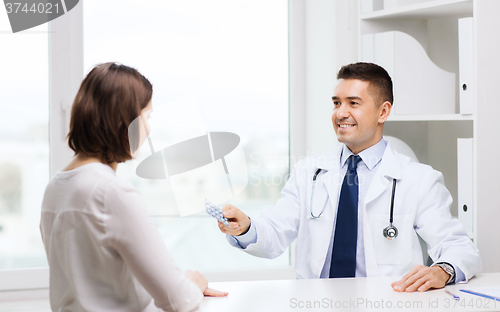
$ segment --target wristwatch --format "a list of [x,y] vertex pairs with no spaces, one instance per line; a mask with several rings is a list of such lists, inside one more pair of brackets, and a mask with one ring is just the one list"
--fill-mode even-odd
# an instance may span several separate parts
[[432,266],[438,266],[442,269],[448,274],[451,275],[445,284],[449,284],[451,282],[455,279],[455,271],[452,265],[448,263],[444,262],[439,262],[441,263],[436,263]]

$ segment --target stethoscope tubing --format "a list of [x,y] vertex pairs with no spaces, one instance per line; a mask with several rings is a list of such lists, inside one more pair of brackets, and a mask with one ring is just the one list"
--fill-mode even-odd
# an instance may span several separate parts
[[392,227],[393,223],[393,219],[394,203],[395,196],[396,184],[396,179],[393,179],[392,193],[391,198],[390,216],[390,224]]
[[313,177],[312,188],[310,204],[310,214],[312,219],[315,219],[320,217],[325,209],[328,198],[327,199],[324,204],[323,208],[318,216],[314,216],[312,209],[313,205],[314,191],[315,191],[316,179],[318,175],[322,170],[321,168],[318,168]]
[[[311,194],[310,207],[310,211],[311,219],[315,219],[321,217],[321,216],[325,209],[328,200],[328,196],[319,215],[315,216],[313,213],[313,203],[315,188],[317,177],[322,170],[321,168],[318,168],[313,176],[312,189]],[[393,178],[392,192],[391,196],[390,211],[390,217],[389,221],[390,225],[386,228],[385,227],[384,232],[385,233],[386,229],[393,228],[394,228],[395,232],[396,232],[395,236],[391,237],[388,237],[384,234],[385,237],[389,239],[393,239],[393,238],[397,237],[397,228],[393,225],[394,205],[396,186],[396,180],[397,179]]]

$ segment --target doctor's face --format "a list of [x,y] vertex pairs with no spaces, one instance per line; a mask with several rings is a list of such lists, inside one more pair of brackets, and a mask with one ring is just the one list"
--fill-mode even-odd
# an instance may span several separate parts
[[332,122],[339,142],[344,143],[352,152],[356,154],[374,145],[380,141],[382,137],[383,124],[388,117],[391,109],[391,104],[387,102],[377,104],[374,98],[370,92],[369,82],[353,79],[339,79],[332,98],[334,106],[332,116]]

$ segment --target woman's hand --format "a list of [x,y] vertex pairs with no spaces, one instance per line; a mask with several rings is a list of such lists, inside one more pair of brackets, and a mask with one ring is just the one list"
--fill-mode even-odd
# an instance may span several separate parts
[[226,296],[229,294],[227,292],[223,292],[209,288],[208,286],[208,282],[204,276],[200,273],[197,271],[188,270],[185,272],[185,276],[196,284],[200,289],[205,296],[216,297],[221,297]]

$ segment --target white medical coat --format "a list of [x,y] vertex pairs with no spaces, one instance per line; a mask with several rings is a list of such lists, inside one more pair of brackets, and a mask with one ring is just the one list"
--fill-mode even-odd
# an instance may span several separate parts
[[[465,232],[461,223],[450,215],[452,198],[445,186],[442,174],[434,170],[430,166],[418,163],[412,159],[396,152],[388,143],[379,167],[368,189],[362,209],[363,217],[363,238],[367,276],[402,276],[417,264],[424,264],[426,255],[419,241],[419,237],[426,243],[429,256],[436,262],[449,262],[458,267],[465,274],[466,281],[481,270],[481,262],[478,251]],[[267,258],[276,258],[296,239],[296,273],[298,278],[319,278],[324,264],[336,220],[337,206],[340,189],[340,157],[342,149],[341,144],[337,149],[323,156],[308,157],[296,164],[291,176],[282,191],[282,195],[275,206],[266,208],[260,216],[251,220],[257,231],[257,241],[243,250],[252,255]],[[397,181],[394,209],[394,224],[399,230],[398,238],[387,240],[383,235],[383,229],[389,225],[392,182],[394,177]],[[326,206],[320,218],[311,219],[310,208],[312,188],[312,178],[318,167],[325,171],[316,181],[313,210],[315,216],[320,213],[326,201]]]

